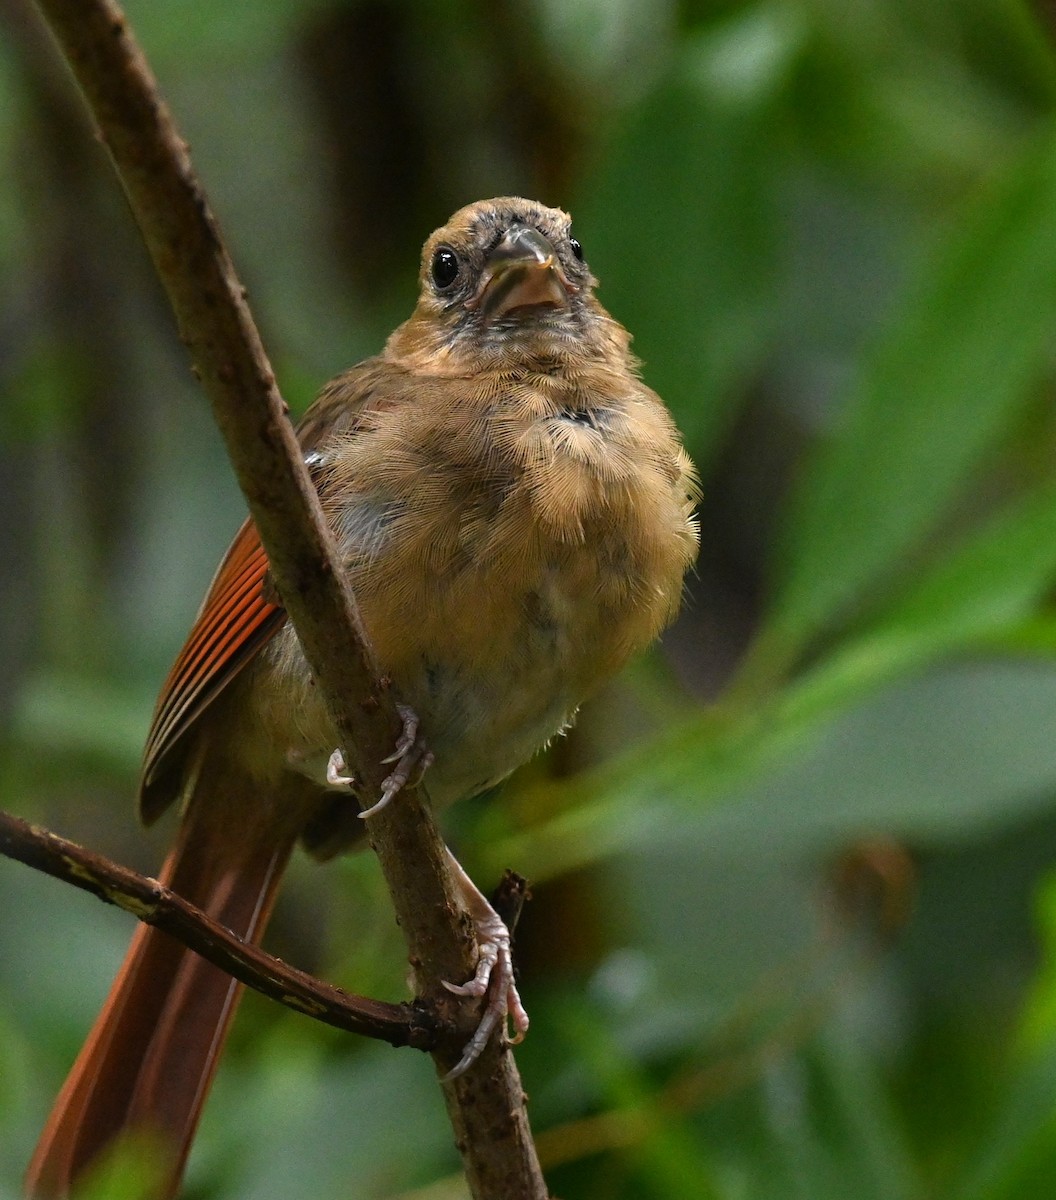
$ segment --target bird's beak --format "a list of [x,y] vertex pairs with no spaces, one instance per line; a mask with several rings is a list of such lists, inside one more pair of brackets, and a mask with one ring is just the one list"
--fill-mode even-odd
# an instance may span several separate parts
[[547,238],[534,228],[515,223],[489,254],[477,290],[466,306],[480,309],[487,320],[492,320],[520,307],[550,306],[565,307],[569,304],[570,285],[562,270],[555,250]]

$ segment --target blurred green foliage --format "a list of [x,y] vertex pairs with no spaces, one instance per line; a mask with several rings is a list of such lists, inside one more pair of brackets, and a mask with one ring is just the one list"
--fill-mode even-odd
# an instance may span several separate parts
[[[574,733],[514,778],[497,801],[452,812],[448,827],[471,873],[486,886],[508,864],[537,882],[519,941],[532,1033],[518,1053],[552,1190],[563,1197],[746,1200],[1005,1200],[1052,1195],[1056,1173],[1056,412],[1056,27],[1051,6],[1015,0],[793,0],[372,3],[137,0],[128,6],[226,229],[291,404],[301,409],[324,379],[376,348],[413,302],[416,252],[427,232],[469,199],[519,191],[570,208],[608,308],[634,332],[647,377],[672,406],[704,478],[703,549],[683,617],[660,649],[587,706]],[[3,715],[0,803],[148,871],[169,831],[138,832],[128,803],[154,694],[242,507],[112,177],[29,5],[0,5],[0,433],[0,711]],[[438,1093],[423,1058],[347,1038],[250,997],[244,1005],[190,1165],[188,1197],[442,1199],[463,1195]],[[128,919],[0,860],[0,1196],[13,1196],[39,1126],[128,942]],[[372,860],[360,855],[322,871],[296,863],[269,943],[286,958],[364,993],[403,996],[402,949]],[[89,1194],[140,1195],[143,1148]]]

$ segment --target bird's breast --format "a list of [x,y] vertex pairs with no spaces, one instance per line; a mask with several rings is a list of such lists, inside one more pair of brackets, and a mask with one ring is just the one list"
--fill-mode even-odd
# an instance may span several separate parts
[[339,465],[324,496],[379,663],[418,713],[437,761],[430,774],[432,791],[455,795],[494,784],[562,727],[594,686],[655,637],[677,610],[683,575],[696,549],[688,464],[666,410],[642,387],[601,396],[547,381],[496,388],[454,401],[425,403],[381,413],[338,449]]

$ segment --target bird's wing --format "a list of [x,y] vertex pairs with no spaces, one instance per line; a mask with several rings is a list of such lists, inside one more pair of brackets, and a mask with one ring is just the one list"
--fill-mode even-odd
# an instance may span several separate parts
[[140,786],[140,808],[145,821],[155,820],[175,796],[171,786],[164,786],[182,756],[172,754],[198,717],[252,659],[283,623],[286,612],[266,594],[267,559],[253,522],[247,519],[224,556],[185,644],[174,663],[160,691],[146,745]]
[[[286,615],[268,581],[268,561],[255,526],[248,518],[233,540],[218,569],[185,644],[161,688],[146,743],[139,790],[140,813],[148,823],[157,818],[176,797],[182,781],[188,732],[206,709],[232,682],[283,624]],[[299,427],[299,438],[317,486],[321,487],[318,450],[330,436],[353,433],[363,412],[378,406],[379,376],[386,373],[386,365],[374,358],[361,364],[332,382],[305,415]]]

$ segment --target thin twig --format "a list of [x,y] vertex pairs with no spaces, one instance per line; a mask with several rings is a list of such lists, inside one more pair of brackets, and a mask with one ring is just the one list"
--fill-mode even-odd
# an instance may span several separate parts
[[[123,13],[113,0],[37,0],[76,77],[118,173],[214,413],[268,557],[273,577],[342,739],[346,759],[364,788],[377,795],[386,770],[381,765],[402,727],[391,694],[379,679],[348,587],[238,279],[179,136]],[[419,992],[452,1029],[435,1054],[441,1072],[453,1065],[477,1016],[443,989],[441,980],[468,979],[475,966],[472,930],[448,875],[442,843],[422,788],[407,791],[368,823],[371,843],[378,855],[409,950]],[[478,1200],[543,1200],[547,1195],[528,1127],[523,1091],[512,1056],[493,1042],[473,1069],[443,1089],[472,1194]]]
[[408,1004],[393,1004],[354,995],[299,970],[241,939],[158,881],[142,875],[40,827],[0,811],[0,853],[75,886],[161,930],[255,990],[289,1008],[340,1029],[400,1045],[429,1049],[435,1044],[435,1024],[424,1010]]

